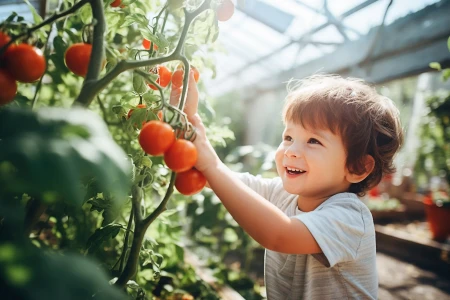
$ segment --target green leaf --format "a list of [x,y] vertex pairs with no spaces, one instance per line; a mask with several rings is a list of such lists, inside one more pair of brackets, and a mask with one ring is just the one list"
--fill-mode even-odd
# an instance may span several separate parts
[[134,91],[138,94],[143,94],[147,92],[148,91],[148,87],[145,82],[142,76],[138,75],[138,73],[134,72],[133,73],[133,87]]
[[86,245],[86,249],[87,253],[93,253],[97,251],[101,245],[101,244],[107,240],[115,238],[120,231],[121,227],[123,226],[119,224],[109,224],[105,226],[96,230],[89,238]]
[[447,81],[450,77],[450,68],[446,68],[448,69],[444,69],[442,72],[442,79],[444,82]]
[[25,4],[26,3],[30,10],[33,16],[34,23],[37,24],[41,23],[43,20],[41,16],[37,13],[34,7],[28,0],[24,0]]
[[430,68],[437,69],[435,70],[441,71],[441,65],[437,62],[433,62],[429,64]]
[[85,25],[92,23],[93,16],[92,15],[92,11],[90,5],[85,5],[78,10],[78,14]]
[[44,108],[36,111],[22,110],[15,108],[9,108],[0,111],[0,163],[9,162],[14,168],[10,170],[0,178],[0,189],[6,192],[17,193],[28,193],[42,197],[49,194],[57,196],[52,198],[58,201],[65,200],[69,203],[80,207],[85,200],[82,179],[89,178],[97,178],[100,189],[115,195],[116,201],[125,201],[129,190],[131,165],[122,149],[115,143],[102,119],[94,113],[86,109],[76,108],[70,110],[58,108]]
[[8,244],[13,245],[16,253],[21,257],[20,261],[8,262],[2,262],[0,265],[0,280],[2,288],[7,294],[7,299],[17,299],[38,300],[42,299],[51,300],[58,300],[62,299],[69,300],[87,299],[104,300],[117,300],[126,299],[126,296],[117,288],[108,283],[107,275],[97,267],[97,263],[90,259],[79,256],[79,255],[45,252],[31,245],[30,243],[21,242]]

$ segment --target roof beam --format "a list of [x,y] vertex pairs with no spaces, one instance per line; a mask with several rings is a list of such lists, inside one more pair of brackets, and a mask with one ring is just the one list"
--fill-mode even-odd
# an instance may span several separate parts
[[[248,63],[247,67],[254,65],[258,63],[262,60],[265,60],[287,48],[295,43],[299,43],[304,44],[306,38],[315,33],[325,28],[330,25],[329,21],[312,29],[303,35],[299,38],[291,41],[269,53],[259,58]],[[368,0],[351,9],[342,14],[339,18],[341,20],[372,4],[379,0]],[[240,73],[242,69],[239,69],[227,75],[227,78],[232,78]]]

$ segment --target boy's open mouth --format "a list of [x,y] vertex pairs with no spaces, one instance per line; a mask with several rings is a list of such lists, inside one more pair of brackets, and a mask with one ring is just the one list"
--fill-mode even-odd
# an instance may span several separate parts
[[299,169],[294,168],[286,167],[287,173],[292,175],[305,173],[306,171]]

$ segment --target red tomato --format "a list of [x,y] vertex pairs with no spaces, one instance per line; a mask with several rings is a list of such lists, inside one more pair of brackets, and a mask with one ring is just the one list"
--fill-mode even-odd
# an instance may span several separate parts
[[159,120],[163,121],[163,115],[164,117],[163,112],[162,110],[160,111],[158,111],[157,115],[159,119]]
[[178,69],[173,73],[172,78],[172,85],[177,88],[182,86],[183,85],[184,71],[183,69]]
[[164,154],[164,160],[166,164],[169,168],[175,172],[184,172],[190,169],[194,166],[197,161],[197,151],[195,146],[192,142],[182,139],[176,140]]
[[233,16],[234,12],[234,5],[232,1],[230,0],[222,0],[222,3],[218,6],[217,11],[217,19],[220,21],[226,21],[230,19]]
[[17,84],[15,79],[4,69],[0,69],[0,106],[3,105],[7,104],[13,100],[16,94],[17,90]]
[[92,50],[92,45],[85,43],[77,43],[72,45],[66,50],[65,55],[65,61],[66,65],[70,71],[79,76],[85,77],[88,71],[89,63]]
[[20,44],[18,45],[11,45],[6,52],[4,57],[6,68],[11,75],[18,81],[28,83],[33,82],[39,79],[45,73],[46,65],[45,57],[43,55],[42,51],[39,49],[27,44]]
[[[156,81],[162,88],[167,87],[167,86],[171,81],[172,76],[172,72],[166,67],[162,65],[158,65],[156,69],[156,75],[157,74],[158,74],[158,78]],[[149,87],[154,90],[157,90],[157,87],[151,84],[148,84]],[[155,72],[155,71],[151,71],[154,72]]]
[[[181,87],[183,85],[184,73],[184,69],[181,67],[177,67],[177,70],[173,73],[172,78],[172,84],[175,85],[173,86],[178,88]],[[198,69],[193,66],[191,66],[191,68],[194,73],[194,78],[197,83],[199,80],[200,73],[199,73]]]
[[[7,34],[0,31],[0,49],[5,45],[11,40],[9,36]],[[1,56],[0,54],[0,59],[2,59],[3,58],[6,51],[6,49]]]
[[113,1],[110,5],[112,7],[119,7],[121,4],[121,0],[117,0]]
[[[142,44],[144,48],[148,50],[150,49],[151,41],[147,40],[148,39],[143,39]],[[154,51],[158,50],[158,46],[154,43],[153,44],[153,50],[156,50]]]
[[143,127],[140,133],[139,138],[139,142],[143,150],[148,154],[155,156],[163,155],[172,145],[175,141],[175,135],[172,127],[168,124],[161,121],[153,120],[146,123]]
[[205,178],[201,172],[194,168],[187,171],[183,172],[177,174],[175,181],[175,187],[181,194],[189,196],[197,193],[201,191],[205,186],[207,182],[206,178]]

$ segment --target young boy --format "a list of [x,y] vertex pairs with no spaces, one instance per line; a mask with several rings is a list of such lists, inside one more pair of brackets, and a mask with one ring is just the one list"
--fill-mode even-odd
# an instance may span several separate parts
[[337,76],[317,75],[303,80],[288,93],[282,115],[285,126],[280,145],[277,150],[275,160],[279,177],[269,180],[247,174],[236,175],[221,162],[206,137],[204,127],[196,111],[197,103],[196,87],[191,84],[186,110],[191,122],[197,129],[197,135],[194,141],[198,151],[198,161],[195,167],[204,174],[210,186],[221,200],[225,207],[244,230],[266,249],[265,262],[265,280],[268,299],[377,299],[378,283],[376,265],[375,231],[371,213],[358,197],[380,182],[382,176],[394,172],[393,157],[401,145],[403,137],[398,112],[390,99],[377,94],[375,89],[356,79],[347,79]]

